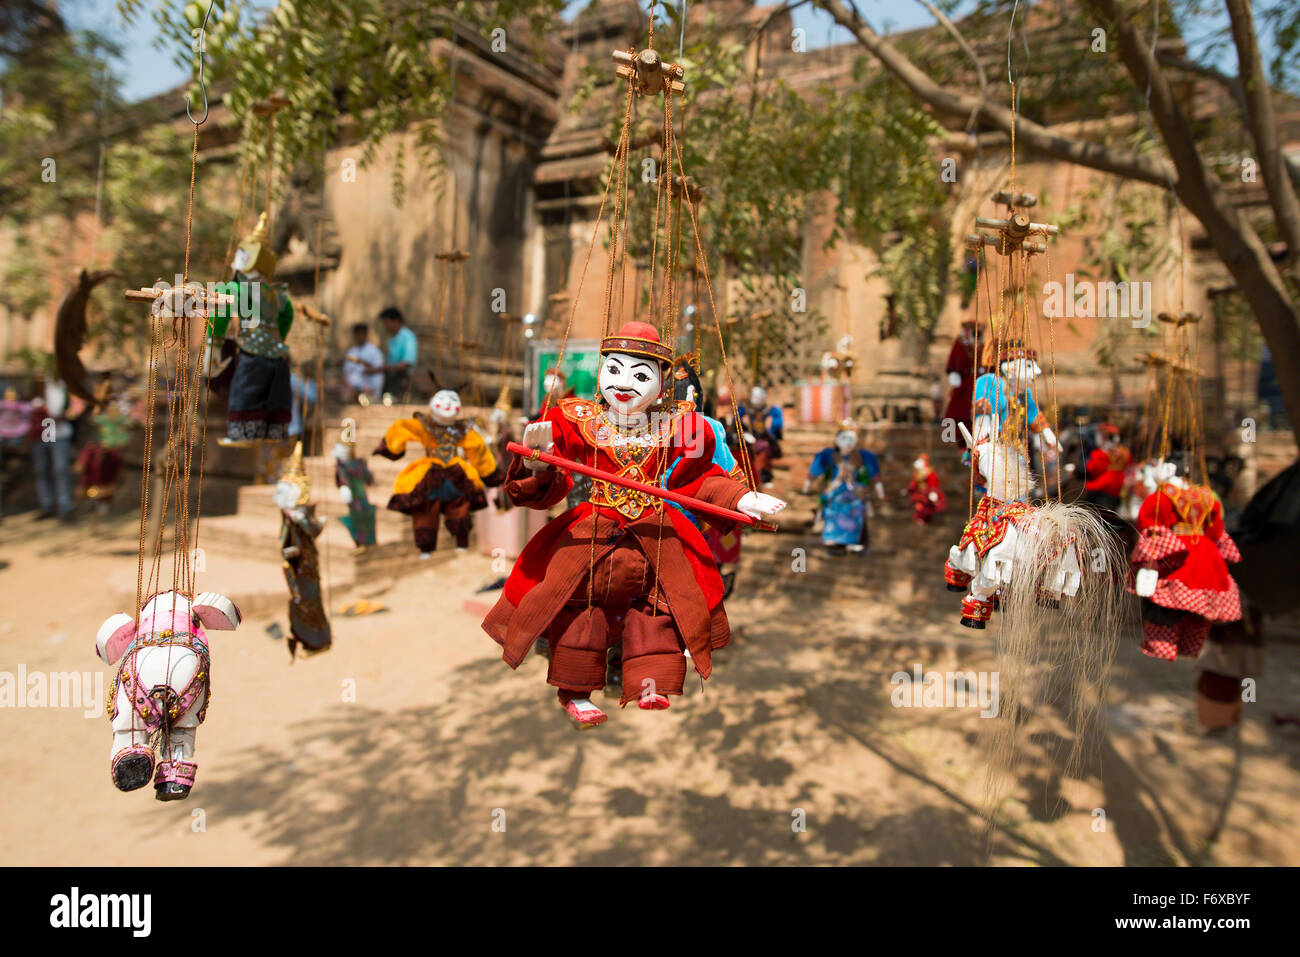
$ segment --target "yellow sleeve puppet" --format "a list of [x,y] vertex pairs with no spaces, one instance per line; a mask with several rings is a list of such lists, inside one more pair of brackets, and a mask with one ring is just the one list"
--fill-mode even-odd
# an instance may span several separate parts
[[411,516],[414,542],[425,559],[436,549],[440,515],[451,535],[455,536],[457,551],[467,550],[472,522],[469,513],[486,507],[485,486],[500,486],[505,476],[484,438],[468,421],[460,419],[461,405],[457,392],[446,390],[437,393],[430,402],[430,414],[400,419],[391,424],[375,453],[397,461],[404,455],[408,442],[423,445],[423,456],[408,464],[396,478],[388,508]]

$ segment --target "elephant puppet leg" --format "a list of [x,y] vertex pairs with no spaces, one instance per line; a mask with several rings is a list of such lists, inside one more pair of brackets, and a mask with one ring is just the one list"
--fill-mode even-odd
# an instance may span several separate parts
[[194,761],[196,730],[200,722],[198,716],[204,709],[206,701],[206,689],[199,692],[190,708],[174,722],[165,739],[163,760],[159,764],[155,780],[156,798],[161,801],[181,800],[187,797],[195,781],[197,765]]
[[468,548],[472,521],[470,517],[470,502],[468,498],[462,497],[442,504],[442,512],[448,532],[454,536],[457,550],[464,550]]
[[436,551],[439,527],[440,503],[434,500],[424,508],[410,514],[414,541],[417,548],[423,557]]
[[548,683],[557,687],[559,703],[580,728],[594,727],[605,722],[608,716],[589,700],[592,693],[604,686],[606,674],[606,657],[610,639],[608,623],[604,609],[594,604],[589,607],[584,605],[563,608],[550,626],[547,634],[550,651],[547,679]]
[[623,630],[622,669],[623,689],[620,704],[624,705],[635,698],[643,710],[663,710],[670,706],[668,695],[682,695],[686,671],[685,647],[671,614],[662,611],[656,614],[646,605],[637,601],[628,611]]
[[153,776],[155,763],[154,753],[148,742],[149,735],[143,719],[135,708],[123,683],[119,683],[116,700],[117,714],[112,720],[113,739],[111,754],[111,776],[115,786],[121,791],[131,791],[142,787],[148,783]]

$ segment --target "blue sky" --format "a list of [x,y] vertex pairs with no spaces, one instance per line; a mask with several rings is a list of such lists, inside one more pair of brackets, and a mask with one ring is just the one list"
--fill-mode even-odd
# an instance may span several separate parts
[[[185,80],[184,72],[176,68],[169,53],[154,46],[156,31],[151,14],[147,12],[128,28],[118,14],[114,0],[75,0],[64,6],[64,13],[74,27],[92,27],[118,41],[128,52],[117,71],[123,83],[123,93],[128,100],[138,100],[173,88]],[[874,17],[875,26],[905,29],[931,22],[929,14],[918,3],[893,0],[869,0],[862,8]],[[826,13],[806,6],[794,12],[795,25],[806,29],[809,46],[820,47],[830,42],[845,42],[848,38],[847,32],[836,26]],[[588,4],[586,0],[577,0],[569,4],[566,18],[570,18]],[[182,4],[176,2],[178,19]],[[886,9],[890,12],[882,17],[881,11]],[[270,8],[275,4],[269,3],[260,4]]]
[[[123,92],[128,100],[137,100],[174,88],[185,79],[184,72],[175,66],[169,52],[160,50],[154,44],[156,32],[151,12],[155,0],[146,0],[147,11],[129,28],[118,14],[115,0],[65,0],[62,7],[69,22],[76,27],[92,27],[115,38],[128,52],[116,71],[123,82]],[[932,16],[916,0],[860,0],[859,7],[876,28],[890,32],[934,23]],[[794,25],[806,29],[809,46],[814,48],[848,41],[849,33],[835,24],[829,15],[808,4],[794,11]],[[570,0],[565,19],[570,19],[588,5],[588,0]],[[274,0],[255,0],[255,5],[269,9],[275,6]],[[1236,61],[1228,57],[1229,61],[1218,65],[1232,71]],[[179,19],[182,1],[175,0],[174,5]],[[1206,32],[1218,26],[1217,22],[1206,23]],[[1195,51],[1197,36],[1188,37]],[[776,5],[765,0],[759,6]],[[642,7],[648,7],[648,0],[641,0]],[[1267,55],[1269,44],[1265,37],[1264,44]]]

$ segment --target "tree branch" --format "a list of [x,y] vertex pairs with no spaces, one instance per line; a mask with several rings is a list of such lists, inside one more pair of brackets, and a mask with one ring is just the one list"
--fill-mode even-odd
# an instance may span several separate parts
[[[981,94],[980,102],[987,102],[989,98],[988,86],[986,74],[982,63],[965,38],[948,17],[944,13],[928,0],[918,0],[953,37],[960,47],[967,55],[975,66]],[[967,131],[974,128],[977,117],[977,110],[973,110],[967,123]]]
[[1256,36],[1249,0],[1226,0],[1234,40],[1237,50],[1248,128],[1255,144],[1260,170],[1281,237],[1287,243],[1287,254],[1294,274],[1300,281],[1300,202],[1288,178],[1278,137],[1278,126]]
[[1134,151],[1060,136],[1043,126],[1022,116],[1014,116],[1009,107],[940,86],[914,64],[890,42],[875,32],[845,0],[816,0],[817,4],[831,14],[837,22],[852,33],[859,44],[871,53],[922,101],[943,114],[965,117],[972,114],[1009,133],[1014,123],[1017,142],[1058,159],[1151,184],[1166,186],[1172,171],[1167,163]]
[[1244,91],[1240,80],[1182,56],[1167,52],[1157,52],[1157,60],[1160,65],[1190,73],[1215,82],[1224,87],[1243,110],[1246,108]]

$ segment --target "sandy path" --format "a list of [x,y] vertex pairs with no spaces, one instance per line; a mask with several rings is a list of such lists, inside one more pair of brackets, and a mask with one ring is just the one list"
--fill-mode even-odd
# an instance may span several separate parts
[[[392,610],[365,618],[336,618],[333,651],[289,666],[284,645],[267,637],[267,616],[213,638],[214,703],[198,736],[199,781],[189,802],[160,805],[148,790],[121,795],[108,780],[108,721],[71,708],[0,708],[0,864],[137,865],[177,861],[195,864],[806,863],[973,864],[987,860],[978,806],[983,792],[982,722],[972,710],[892,708],[889,677],[895,670],[989,668],[987,641],[961,632],[943,592],[914,607],[800,606],[798,594],[730,604],[736,635],[703,693],[697,678],[669,712],[616,711],[598,731],[572,731],[544,683],[544,662],[532,657],[513,674],[477,625],[485,601],[474,589],[495,577],[486,558],[473,556],[403,580],[377,596]],[[1025,766],[992,842],[993,861],[1020,864],[1300,863],[1295,797],[1300,791],[1300,735],[1269,722],[1271,711],[1300,711],[1300,658],[1293,644],[1270,647],[1270,672],[1239,739],[1205,740],[1193,735],[1192,668],[1143,659],[1130,642],[1118,661],[1107,727],[1087,781],[1063,780],[1058,768],[1064,727],[1050,711],[1035,715],[1026,731]],[[93,653],[93,632],[114,607],[106,583],[134,564],[134,532],[127,521],[96,537],[19,516],[0,527],[0,671],[104,671]],[[872,557],[863,573],[884,574],[885,560]],[[1096,830],[1094,808],[1105,810],[1105,831]],[[200,586],[220,590],[223,583],[207,575]]]

